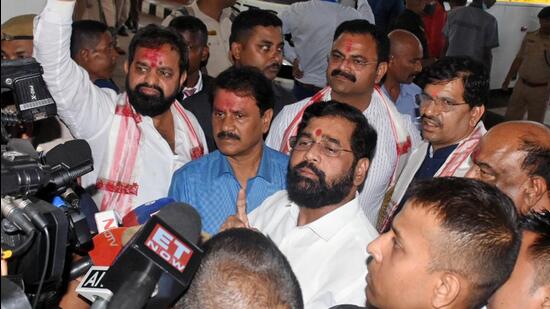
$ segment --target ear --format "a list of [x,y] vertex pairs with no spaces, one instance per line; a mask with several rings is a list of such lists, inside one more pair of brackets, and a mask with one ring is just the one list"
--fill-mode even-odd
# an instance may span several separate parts
[[232,44],[231,42],[230,51],[231,55],[234,62],[235,63],[239,63],[241,58],[242,46],[243,45],[237,42],[233,42]]
[[265,111],[262,117],[262,131],[264,134],[268,132],[273,116],[273,109],[269,109]]
[[364,181],[367,175],[368,170],[370,165],[370,160],[366,158],[362,158],[358,160],[354,173],[353,180],[354,185],[357,186],[361,185]]
[[91,57],[91,52],[89,49],[83,48],[79,50],[76,56],[80,58],[78,59],[84,63],[87,63]]
[[538,176],[530,176],[528,181],[526,183],[525,193],[524,198],[526,203],[529,207],[529,209],[535,206],[545,194],[548,194],[548,188],[546,182],[542,177]]
[[470,118],[469,125],[473,127],[475,127],[485,112],[485,106],[483,105],[479,106],[476,106],[472,108],[471,107],[470,113],[471,117]]
[[201,54],[201,62],[206,61],[208,59],[209,55],[209,48],[208,46],[204,46],[202,49]]
[[433,308],[439,308],[448,307],[456,301],[461,290],[461,282],[459,278],[454,274],[449,272],[444,272],[437,280],[436,288],[435,286],[431,302]]
[[386,73],[387,72],[388,64],[387,62],[382,62],[380,64],[379,62],[376,72],[375,81],[378,85]]
[[127,59],[124,63],[124,64],[123,68],[126,75],[128,74],[129,70],[129,65]]

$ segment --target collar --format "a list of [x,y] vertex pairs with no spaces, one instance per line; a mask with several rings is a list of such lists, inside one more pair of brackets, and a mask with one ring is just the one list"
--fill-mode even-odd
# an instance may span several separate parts
[[[310,230],[323,240],[328,241],[359,215],[363,215],[357,199],[358,193],[356,193],[356,197],[347,203],[309,224],[302,226],[297,226],[297,228],[302,229],[306,228]],[[297,222],[300,207],[293,202],[288,203],[287,207],[291,207],[290,212],[293,219]]]
[[199,69],[199,77],[196,84],[194,86],[190,87],[185,87],[184,86],[183,91],[193,89],[195,89],[195,94],[201,91],[203,87],[202,74],[202,73]]
[[430,158],[433,158],[434,154],[439,154],[441,150],[443,152],[447,152],[444,150],[447,150],[452,147],[452,150],[459,146],[466,141],[468,141],[477,130],[480,130],[480,135],[484,135],[487,131],[484,125],[483,121],[480,120],[477,124],[475,128],[471,131],[469,135],[464,138],[457,143],[456,144],[445,147],[434,152],[433,149],[432,145],[430,142],[429,145],[428,154]]
[[[268,148],[265,144],[262,147],[262,154],[258,171],[255,177],[261,177],[266,181],[270,183],[272,182],[271,171],[271,167],[269,163],[271,160],[271,154]],[[222,177],[225,173],[234,176],[234,172],[226,156],[218,150],[212,154],[217,154],[218,157],[219,155],[218,164],[216,168],[218,171],[218,177]]]

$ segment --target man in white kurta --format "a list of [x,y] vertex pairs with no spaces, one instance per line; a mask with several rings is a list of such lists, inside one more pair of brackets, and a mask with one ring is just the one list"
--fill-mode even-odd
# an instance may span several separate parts
[[242,195],[237,202],[237,215],[229,218],[222,228],[237,227],[252,227],[269,236],[286,256],[301,286],[305,308],[327,308],[340,304],[364,305],[366,300],[364,294],[367,254],[365,248],[378,234],[363,212],[358,202],[357,193],[364,181],[374,153],[376,132],[363,116],[360,111],[346,104],[330,101],[311,105],[305,110],[301,126],[291,144],[292,149],[287,176],[287,190],[279,191],[267,199],[247,216]]
[[338,34],[332,45],[332,49],[329,55],[327,74],[329,86],[311,97],[285,107],[273,121],[266,143],[269,147],[288,153],[288,141],[295,133],[295,129],[300,120],[304,109],[308,106],[317,102],[332,99],[358,108],[377,132],[376,154],[370,166],[369,173],[362,190],[358,197],[359,203],[371,223],[376,224],[378,213],[386,191],[394,182],[401,171],[411,151],[420,141],[420,136],[409,116],[400,114],[393,103],[375,84],[381,80],[387,69],[388,49],[378,48],[379,44],[387,44],[375,37],[375,27],[364,20],[353,20],[342,23],[336,30]]
[[[37,60],[44,68],[44,79],[57,104],[58,114],[71,131],[75,138],[85,139],[90,144],[94,161],[94,171],[84,176],[81,183],[86,187],[94,184],[99,189],[94,198],[100,210],[116,209],[121,217],[132,209],[146,202],[166,196],[173,172],[187,162],[207,152],[204,135],[194,116],[179,105],[168,102],[162,114],[147,116],[136,111],[126,92],[118,95],[112,90],[100,89],[91,82],[86,71],[75,63],[70,57],[70,43],[72,16],[75,1],[58,1],[50,0],[35,22],[34,53]],[[143,96],[147,94],[157,94],[164,92],[167,96],[180,88],[186,74],[178,72],[179,55],[177,51],[178,41],[160,46],[174,49],[169,52],[164,52],[160,49],[152,52],[160,63],[153,64],[147,59],[140,56],[146,48],[138,46],[135,48],[134,63],[128,63],[129,69],[127,87]],[[137,79],[137,69],[147,72],[146,76],[149,87],[141,87],[130,84]],[[171,34],[167,34],[161,29],[153,29],[152,33],[171,38]],[[175,76],[169,81],[160,81],[159,73],[167,77],[169,72]],[[165,121],[174,123],[166,129],[159,124],[160,116]],[[166,67],[168,56],[174,64],[171,69]],[[139,62],[139,68],[134,66]]]

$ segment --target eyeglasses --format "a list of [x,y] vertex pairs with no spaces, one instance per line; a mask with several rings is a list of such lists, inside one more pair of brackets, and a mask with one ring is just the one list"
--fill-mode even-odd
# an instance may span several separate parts
[[349,61],[350,65],[357,71],[363,70],[363,69],[369,65],[378,64],[378,62],[376,61],[368,61],[361,58],[357,58],[353,57],[347,58],[339,52],[334,52],[334,51],[330,53],[329,58],[330,62],[334,64],[338,64],[342,63],[346,61]]
[[322,140],[317,142],[307,137],[301,136],[303,137],[298,138],[294,136],[289,139],[290,145],[293,150],[300,151],[307,151],[311,149],[314,144],[319,144],[321,151],[325,156],[330,157],[337,157],[343,152],[348,152],[353,153],[353,151],[351,150],[344,149],[340,146],[332,142],[326,140]]
[[447,98],[438,98],[440,97],[433,98],[427,94],[425,93],[420,93],[415,96],[415,98],[417,105],[421,108],[426,106],[431,103],[434,103],[436,107],[445,112],[449,111],[455,106],[469,104],[466,102],[455,102]]

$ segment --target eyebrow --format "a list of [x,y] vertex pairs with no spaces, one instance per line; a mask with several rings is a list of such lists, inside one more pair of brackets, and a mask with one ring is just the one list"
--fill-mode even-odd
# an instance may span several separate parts
[[392,232],[396,235],[397,238],[402,239],[403,239],[401,232],[397,229],[393,223],[393,221],[391,227]]
[[495,170],[487,163],[477,160],[473,159],[475,160],[473,160],[475,164],[479,166],[481,168],[487,169],[491,171],[493,173],[495,173]]
[[260,41],[260,44],[263,45],[271,45],[275,44],[271,41],[267,40],[264,40]]
[[322,139],[334,144],[339,145],[337,146],[341,146],[341,144],[339,140],[335,138],[328,136],[324,135],[322,138]]

